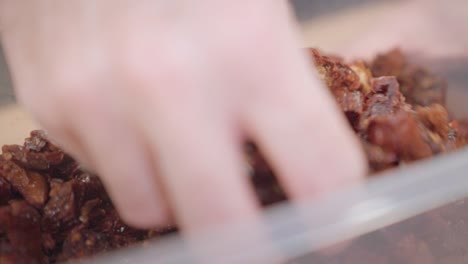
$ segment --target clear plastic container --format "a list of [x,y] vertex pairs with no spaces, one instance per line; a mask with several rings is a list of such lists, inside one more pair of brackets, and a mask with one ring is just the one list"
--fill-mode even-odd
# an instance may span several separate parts
[[[468,149],[451,154],[441,156],[391,171],[371,179],[362,185],[352,187],[311,202],[298,205],[283,203],[266,210],[261,226],[252,222],[219,230],[211,230],[190,240],[175,236],[147,243],[92,259],[90,263],[302,263],[330,264],[335,263],[366,263],[383,264],[396,263],[427,264],[436,263],[453,264],[468,263]],[[298,1],[299,4],[319,4],[325,9],[311,8],[316,16],[306,20],[307,14],[300,6],[305,45],[319,47],[326,51],[339,52],[357,38],[364,41],[368,32],[373,32],[377,24],[401,8],[399,1],[356,1],[359,5],[344,5],[347,9],[341,9],[339,1]],[[460,54],[446,57],[436,51],[417,58],[447,79],[449,83],[448,98],[448,108],[455,117],[468,116],[468,56]],[[37,127],[23,110],[14,103],[11,91],[0,89],[0,124],[5,127],[0,134],[0,145],[20,142],[33,129]],[[4,67],[0,65],[0,87],[8,86]],[[382,26],[380,31],[392,30]]]

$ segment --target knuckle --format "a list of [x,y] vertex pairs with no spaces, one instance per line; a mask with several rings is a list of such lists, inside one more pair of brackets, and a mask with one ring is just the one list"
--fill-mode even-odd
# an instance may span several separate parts
[[93,78],[89,76],[76,73],[66,70],[68,71],[63,71],[59,74],[52,80],[50,82],[51,87],[50,88],[55,102],[63,109],[67,109],[74,108],[78,107],[83,104],[89,104],[93,98],[93,88],[95,85]]
[[129,97],[142,106],[152,104],[154,108],[158,109],[166,107],[166,105],[181,105],[183,100],[193,99],[190,93],[194,92],[194,88],[193,78],[189,78],[193,73],[190,65],[182,60],[174,58],[170,55],[158,53],[158,60],[154,61],[138,59],[141,56],[135,55],[129,55],[119,63],[117,73],[122,79],[125,86],[130,88],[126,90]]
[[117,66],[118,75],[122,77],[123,81],[127,86],[132,87],[132,93],[137,94],[139,98],[153,98],[163,92],[167,93],[172,91],[178,87],[176,84],[180,79],[183,68],[163,58],[158,61],[150,61],[147,59],[140,59],[141,56],[132,54],[128,54]]

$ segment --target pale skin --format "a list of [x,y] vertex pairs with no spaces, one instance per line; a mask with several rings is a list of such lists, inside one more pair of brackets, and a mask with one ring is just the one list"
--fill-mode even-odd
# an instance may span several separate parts
[[357,182],[365,175],[365,161],[359,145],[327,90],[315,77],[309,61],[301,50],[296,26],[286,1],[223,1],[215,0],[193,1],[131,0],[69,1],[48,0],[36,1],[2,0],[1,5],[2,37],[18,98],[53,138],[71,154],[99,174],[123,219],[136,227],[149,227],[161,225],[175,219],[182,228],[189,232],[211,226],[238,222],[259,215],[259,207],[246,176],[241,144],[247,137],[257,142],[277,172],[283,186],[294,200],[307,199],[340,187]]
[[55,141],[80,161],[99,174],[123,219],[136,227],[152,227],[175,221],[187,232],[196,231],[215,225],[227,224],[257,217],[260,211],[245,173],[242,145],[246,138],[256,141],[277,173],[283,187],[291,198],[296,201],[313,198],[322,194],[360,181],[366,173],[366,163],[359,144],[327,90],[316,78],[310,62],[301,50],[297,27],[286,1],[172,0],[127,0],[73,1],[45,0],[36,1],[16,0],[0,0],[0,17],[1,35],[19,101],[29,110]]

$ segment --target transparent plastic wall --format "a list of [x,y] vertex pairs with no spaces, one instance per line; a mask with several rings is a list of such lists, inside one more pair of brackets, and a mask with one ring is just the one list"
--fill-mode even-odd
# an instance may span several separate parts
[[[464,150],[456,153],[439,157],[386,173],[379,177],[374,177],[365,184],[301,205],[281,204],[266,211],[263,225],[250,223],[221,230],[212,230],[192,240],[171,237],[92,259],[91,263],[312,263],[320,264],[345,263],[362,263],[387,264],[394,263],[429,264],[434,263],[453,264],[468,263],[468,152]],[[296,9],[300,18],[305,47],[313,46],[325,51],[356,57],[368,58],[376,53],[398,46],[410,50],[412,59],[427,66],[448,80],[447,106],[452,115],[457,118],[468,117],[468,2],[463,0],[445,1],[428,0],[400,1],[318,1],[296,0]],[[29,131],[38,127],[22,109],[15,104],[7,77],[5,66],[0,64],[0,122],[2,129],[0,136],[0,144],[9,144],[22,141]]]

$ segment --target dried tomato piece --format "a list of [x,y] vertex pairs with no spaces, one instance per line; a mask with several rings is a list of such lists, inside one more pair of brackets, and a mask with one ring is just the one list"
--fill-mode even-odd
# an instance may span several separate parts
[[245,154],[246,152],[248,170],[250,177],[260,203],[264,206],[270,205],[277,202],[286,200],[286,196],[270,166],[267,163],[259,151],[256,145],[252,143],[247,143],[245,146]]
[[42,240],[42,246],[46,253],[51,254],[52,251],[56,248],[57,244],[53,236],[49,233],[43,233],[41,238]]
[[12,185],[14,189],[21,193],[21,194],[29,203],[38,208],[43,206],[46,201],[47,197],[48,189],[48,184],[45,176],[33,171],[27,171],[19,166],[13,162],[9,160],[0,159],[0,176],[6,179]]
[[459,148],[468,144],[468,121],[466,120],[457,120],[449,123],[449,127],[448,138],[447,144],[449,149],[452,150]]
[[433,105],[424,107],[416,106],[415,110],[419,118],[428,129],[440,136],[442,140],[448,140],[449,124],[450,120],[449,119],[449,115],[446,109],[442,105],[438,104]]
[[442,79],[423,67],[409,63],[408,61],[400,49],[394,49],[387,53],[378,55],[371,64],[372,73],[375,77],[386,76],[395,76],[398,80],[401,86],[401,91],[405,96],[407,100],[410,104],[422,106],[429,106],[436,103],[437,104],[445,105],[447,83]]
[[29,150],[38,152],[42,151],[46,147],[49,142],[46,138],[46,135],[44,131],[40,130],[35,130],[30,133],[30,137],[25,139],[24,146],[25,148]]
[[99,199],[91,199],[93,200],[88,200],[82,207],[81,206],[79,219],[82,224],[89,225],[94,225],[101,221],[105,216],[106,215],[106,211],[102,206],[103,202]]
[[360,91],[365,95],[369,94],[371,92],[372,88],[372,84],[371,83],[373,76],[370,69],[368,68],[367,64],[363,61],[354,61],[354,62],[350,64],[350,67],[355,73],[358,76],[360,84],[360,88],[359,91]]
[[111,240],[108,235],[88,230],[84,226],[79,226],[72,229],[68,234],[64,242],[63,243],[63,247],[57,259],[59,261],[66,261],[72,259],[80,258],[94,255],[98,253],[103,253],[112,249],[110,242]]
[[336,57],[327,56],[321,55],[315,48],[310,50],[311,53],[320,77],[324,80],[327,85],[333,93],[341,94],[348,91],[358,90],[360,86],[360,79],[358,75],[352,70],[350,66],[346,64],[340,59]]
[[174,233],[178,232],[178,231],[177,227],[168,225],[168,226],[161,227],[153,229],[148,230],[146,237],[146,239],[151,239],[156,237],[160,237],[165,235]]
[[403,75],[399,76],[399,79],[402,85],[402,91],[405,95],[407,97],[407,101],[415,105],[425,106],[429,106],[433,104],[440,104],[445,105],[446,96],[447,84],[443,79],[437,76],[425,69],[418,66],[408,66]]
[[[52,233],[63,232],[75,226],[84,220],[88,221],[91,219],[85,219],[94,216],[90,213],[98,213],[95,211],[89,212],[88,216],[85,211],[93,209],[91,206],[93,202],[89,201],[96,199],[95,203],[100,205],[104,201],[108,202],[108,199],[104,189],[101,183],[97,177],[86,173],[80,173],[76,178],[65,182],[58,179],[51,180],[51,190],[49,194],[50,198],[43,210],[43,226],[45,230]],[[101,210],[104,208],[100,207],[95,210]]]
[[49,170],[48,169],[48,173],[52,175],[56,178],[61,179],[66,181],[75,178],[77,174],[81,173],[80,165],[69,156],[65,155],[63,158],[62,162],[54,166],[51,166]]
[[27,204],[25,201],[13,201],[9,207],[3,208],[0,211],[0,221],[11,248],[6,247],[6,253],[4,247],[0,248],[0,255],[5,255],[7,260],[14,260],[14,263],[48,263],[48,260],[42,250],[40,223],[40,216],[36,209]]
[[391,153],[397,153],[402,160],[408,161],[417,160],[430,157],[433,153],[431,147],[424,139],[422,135],[416,119],[410,114],[404,111],[400,111],[392,115],[381,116],[373,118],[368,125],[367,132],[368,140],[373,144],[382,147],[382,149]]
[[60,231],[67,230],[79,223],[78,216],[84,189],[75,179],[64,183],[59,180],[55,180],[51,182],[50,198],[43,210],[42,224],[45,232],[56,233]]
[[2,206],[8,204],[9,201],[14,198],[14,194],[13,194],[11,185],[7,180],[0,176],[0,206]]
[[371,63],[370,67],[373,76],[377,77],[384,76],[400,76],[404,70],[405,66],[407,65],[407,61],[404,55],[401,50],[397,48],[398,49],[393,49],[387,52],[388,53],[378,54]]
[[60,164],[64,158],[65,154],[61,151],[47,152],[34,152],[30,151],[26,148],[16,145],[6,145],[2,147],[3,157],[8,160],[12,160],[26,168],[37,170],[48,170],[51,166]]
[[410,110],[410,106],[406,104],[402,95],[399,90],[399,85],[395,77],[381,77],[372,79],[372,91],[369,95],[365,103],[366,105],[365,110],[362,116],[361,129],[365,129],[369,121],[373,118],[379,116],[385,116],[394,114],[396,111],[400,110],[408,111]]
[[[18,262],[17,258],[15,256],[8,254],[4,254],[0,253],[0,263],[5,264],[17,264]],[[4,248],[3,247],[3,246],[0,241],[0,247]]]
[[[314,61],[320,77],[323,80],[334,96],[336,100],[348,118],[351,125],[357,124],[360,116],[364,108],[364,97],[363,90],[366,86],[365,84],[365,72],[360,72],[361,75],[356,74],[352,67],[346,64],[341,60],[339,58],[326,56],[321,55],[317,50],[311,48],[310,52]],[[359,69],[359,63],[354,66]]]
[[83,192],[83,201],[90,200],[97,198],[98,198],[103,201],[110,201],[110,200],[101,181],[100,180],[97,176],[86,172],[80,171],[74,175],[74,179],[82,186]]
[[399,159],[397,153],[385,150],[380,146],[371,144],[369,142],[363,141],[363,145],[368,161],[369,167],[371,171],[371,175],[373,175],[372,172],[380,171],[397,166],[399,163]]
[[107,206],[94,207],[93,211],[99,210],[98,214],[101,213],[99,218],[91,219],[94,221],[89,221],[87,227],[89,230],[98,231],[103,234],[107,234],[112,237],[119,237],[119,242],[115,241],[115,242],[111,240],[111,244],[115,247],[119,247],[139,241],[143,240],[147,234],[147,230],[141,230],[130,227],[123,222],[119,216],[117,211],[113,207],[108,204]]

